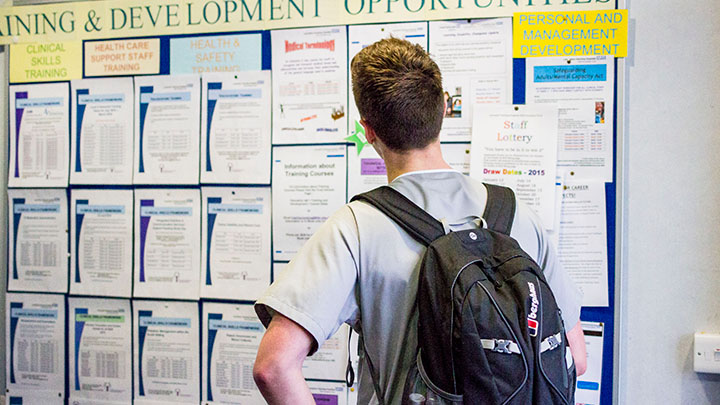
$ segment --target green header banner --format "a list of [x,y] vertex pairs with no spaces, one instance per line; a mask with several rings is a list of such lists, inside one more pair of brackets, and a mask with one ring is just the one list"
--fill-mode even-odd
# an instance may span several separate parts
[[157,36],[164,35],[226,32],[353,24],[411,21],[465,19],[510,16],[518,12],[579,11],[614,9],[616,1],[606,0],[194,0],[144,0],[140,1],[89,1],[12,7],[0,9],[0,44]]

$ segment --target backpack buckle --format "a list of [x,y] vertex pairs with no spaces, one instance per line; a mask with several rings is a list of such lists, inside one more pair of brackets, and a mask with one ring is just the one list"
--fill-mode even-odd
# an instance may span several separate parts
[[559,346],[559,343],[555,335],[548,337],[547,342],[548,340],[549,346],[550,344],[549,350],[553,350]]
[[495,341],[495,347],[491,350],[499,353],[512,354],[512,352],[509,346],[513,342],[509,340],[497,339]]

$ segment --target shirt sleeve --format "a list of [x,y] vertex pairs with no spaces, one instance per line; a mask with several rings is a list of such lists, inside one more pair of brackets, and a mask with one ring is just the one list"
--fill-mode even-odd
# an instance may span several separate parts
[[537,216],[530,208],[518,201],[517,209],[511,234],[518,242],[523,249],[534,258],[541,269],[551,289],[562,314],[563,322],[568,330],[576,325],[580,318],[582,299],[583,295],[560,262],[553,242]]
[[323,342],[332,336],[343,323],[353,323],[357,316],[358,310],[355,292],[355,284],[358,272],[359,242],[356,222],[349,208],[344,206],[330,217],[305,244],[295,257],[255,304],[255,310],[262,323],[267,327],[274,314],[279,313],[292,320],[310,333],[315,341],[310,354],[314,353]]

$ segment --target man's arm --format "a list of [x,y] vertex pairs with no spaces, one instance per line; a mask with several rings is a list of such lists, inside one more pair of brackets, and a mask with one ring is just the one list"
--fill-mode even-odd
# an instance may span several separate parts
[[579,376],[585,373],[587,367],[586,346],[584,335],[580,321],[578,321],[576,325],[570,330],[566,332],[566,334],[570,348],[571,353],[575,364],[577,376]]
[[278,313],[274,315],[261,341],[253,368],[253,377],[263,396],[270,405],[291,403],[300,405],[307,404],[316,404],[302,374],[302,365],[314,342],[312,335],[303,328],[288,318]]

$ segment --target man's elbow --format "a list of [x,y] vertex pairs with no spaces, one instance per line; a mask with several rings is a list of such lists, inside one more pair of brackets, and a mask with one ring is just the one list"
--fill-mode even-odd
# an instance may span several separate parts
[[582,375],[586,372],[587,368],[587,360],[585,356],[579,356],[579,358],[575,359],[574,358],[575,363],[576,373],[578,377]]
[[253,367],[253,378],[256,384],[261,391],[268,387],[272,386],[274,381],[280,378],[281,370],[281,366],[271,359],[263,359],[257,358]]
[[579,376],[585,373],[587,368],[587,360],[586,345],[581,323],[579,320],[576,325],[570,330],[566,334],[575,366],[577,376]]

